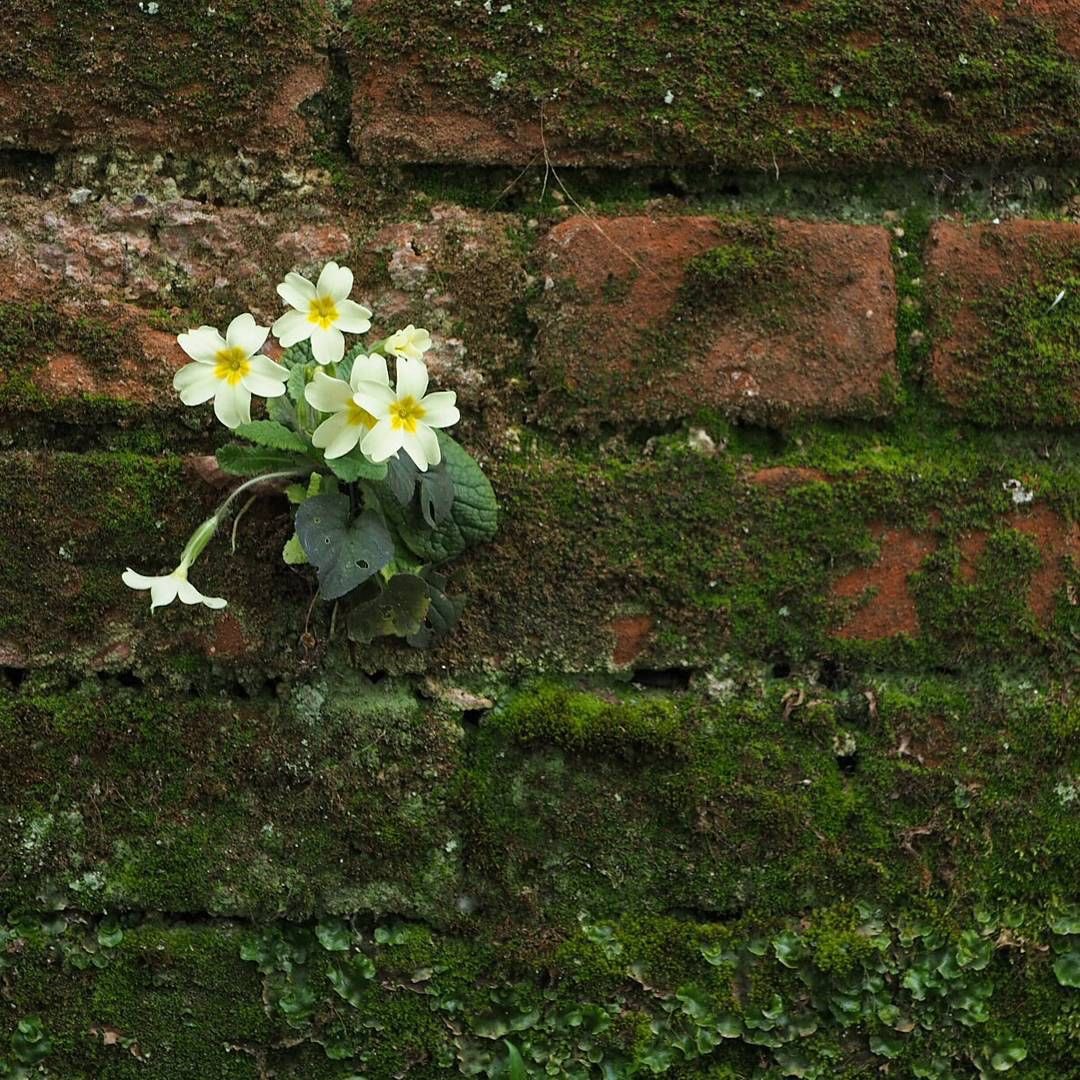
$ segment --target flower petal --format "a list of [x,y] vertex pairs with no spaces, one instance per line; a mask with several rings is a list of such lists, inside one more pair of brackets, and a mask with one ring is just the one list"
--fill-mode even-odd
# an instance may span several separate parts
[[368,433],[364,438],[361,447],[362,452],[374,462],[380,462],[388,459],[401,448],[401,431],[394,429],[389,420],[380,420]]
[[151,599],[151,612],[158,607],[166,606],[176,599],[180,580],[173,574],[156,578],[150,589]]
[[250,422],[250,406],[251,394],[242,384],[232,385],[228,383],[219,383],[219,388],[216,394],[214,404],[215,415],[227,427],[231,429],[235,428],[241,424]]
[[214,368],[198,361],[185,366],[176,372],[173,379],[173,386],[179,393],[181,401],[186,405],[193,406],[201,404],[212,398],[221,384],[216,375]]
[[310,302],[316,295],[316,288],[310,281],[299,274],[292,272],[287,274],[283,282],[279,283],[276,288],[277,292],[286,303],[306,315]]
[[352,398],[352,390],[349,384],[342,380],[329,376],[319,368],[314,375],[313,381],[305,387],[304,395],[307,402],[322,413],[336,413],[346,409]]
[[266,398],[275,398],[284,395],[286,391],[285,384],[280,378],[268,376],[253,370],[242,378],[241,385],[251,393]]
[[128,568],[122,575],[122,581],[132,589],[141,590],[150,589],[161,578],[142,575]]
[[340,330],[351,333],[364,333],[371,328],[370,317],[372,313],[369,309],[349,299],[341,299],[336,301],[339,316],[334,323]]
[[355,391],[361,382],[374,382],[389,387],[389,376],[385,358],[378,354],[362,355],[355,357],[350,376],[350,384]]
[[239,347],[249,356],[253,355],[263,346],[269,333],[269,328],[257,325],[253,316],[249,313],[243,313],[232,320],[226,331],[226,340],[229,346]]
[[363,425],[351,423],[347,412],[338,412],[318,426],[311,440],[315,446],[323,449],[325,458],[329,460],[340,457],[351,451],[368,431]]
[[[441,448],[435,431],[425,423],[417,423],[416,431],[413,436],[429,466],[437,466],[441,461]],[[409,449],[407,441],[404,448],[413,456]]]
[[211,608],[216,609],[224,608],[228,602],[223,598],[211,597],[204,596],[189,582],[185,580],[178,580],[178,595],[182,603],[189,605],[201,603]]
[[458,422],[460,414],[456,406],[456,393],[451,391],[445,391],[431,394],[422,399],[421,404],[424,411],[423,423],[434,428],[448,427]]
[[323,329],[319,327],[314,327],[311,336],[311,342],[312,352],[316,361],[323,365],[339,363],[343,357],[345,344],[343,334],[337,328]]
[[330,261],[324,267],[319,277],[316,288],[319,296],[328,296],[339,301],[347,298],[353,287],[353,273],[348,267],[339,266],[335,261]]
[[426,365],[421,361],[399,356],[396,361],[396,391],[399,399],[411,396],[418,402],[423,398],[426,393],[428,385],[428,374]]
[[315,327],[308,319],[304,312],[297,310],[289,310],[282,315],[273,323],[272,332],[283,347],[287,348],[309,337]]
[[396,402],[397,398],[394,392],[389,386],[377,382],[359,381],[355,384],[354,402],[378,419],[384,418],[388,415],[390,407]]
[[185,353],[197,361],[203,363],[216,363],[216,354],[226,347],[226,343],[216,328],[204,325],[177,335],[177,341]]
[[254,373],[277,379],[283,382],[287,381],[290,371],[264,354],[259,353],[250,357],[251,369]]

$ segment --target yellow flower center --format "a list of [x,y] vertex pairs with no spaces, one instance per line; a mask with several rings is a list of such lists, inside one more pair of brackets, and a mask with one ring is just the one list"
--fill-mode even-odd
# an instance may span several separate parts
[[214,371],[216,378],[235,386],[250,372],[251,368],[250,356],[241,348],[236,346],[230,346],[216,352],[216,365]]
[[403,429],[410,434],[415,433],[417,424],[427,413],[420,403],[411,396],[407,396],[397,400],[389,409],[389,416],[393,428],[397,430]]
[[355,426],[362,426],[370,428],[374,426],[376,422],[375,418],[371,414],[355,403],[355,401],[349,401],[346,412],[348,424]]
[[330,329],[339,316],[335,301],[331,297],[317,296],[309,304],[308,321],[324,329]]

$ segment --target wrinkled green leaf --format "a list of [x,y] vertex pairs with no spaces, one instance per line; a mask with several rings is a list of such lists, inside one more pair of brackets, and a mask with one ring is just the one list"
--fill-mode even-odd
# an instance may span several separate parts
[[221,447],[216,454],[218,463],[225,472],[240,476],[256,476],[263,473],[292,470],[300,471],[312,469],[312,461],[301,454],[270,448],[244,445],[233,443]]
[[289,428],[295,428],[297,420],[295,407],[286,393],[278,397],[267,399],[266,405],[268,417],[273,420]]
[[498,510],[494,493],[489,482],[477,463],[450,437],[439,431],[438,435],[446,470],[454,483],[454,498],[449,518],[436,528],[430,531],[419,512],[410,508],[404,511],[390,499],[384,500],[384,508],[397,526],[403,540],[415,554],[428,561],[438,563],[453,557],[470,547],[491,539],[497,530]]
[[46,1032],[40,1019],[36,1016],[20,1019],[11,1038],[11,1046],[17,1060],[24,1065],[33,1065],[41,1061],[51,1052],[53,1045],[52,1039]]
[[303,454],[308,450],[307,444],[296,433],[277,421],[270,419],[252,421],[238,426],[234,431],[235,434],[260,446],[274,449],[290,451]]
[[367,510],[355,518],[351,517],[351,503],[345,494],[315,496],[307,500],[297,509],[296,532],[305,553],[318,572],[320,592],[324,599],[331,600],[345,595],[387,565],[394,555],[393,539],[378,514]]
[[375,597],[357,605],[348,614],[348,632],[351,640],[365,644],[383,635],[395,635],[404,637],[417,634],[421,629],[431,601],[427,584],[420,576],[408,574],[395,574]]
[[418,486],[418,499],[421,516],[429,528],[434,528],[448,520],[454,502],[455,492],[454,481],[448,470],[442,464],[419,475]]
[[319,921],[315,930],[316,936],[323,948],[328,951],[348,951],[352,940],[352,934],[345,922],[339,918],[328,918]]

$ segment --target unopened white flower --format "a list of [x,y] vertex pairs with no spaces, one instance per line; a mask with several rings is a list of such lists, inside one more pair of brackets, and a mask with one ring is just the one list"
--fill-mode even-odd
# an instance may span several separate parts
[[227,602],[224,598],[203,596],[188,580],[188,564],[183,561],[171,574],[151,577],[138,574],[129,568],[122,574],[122,579],[130,588],[138,590],[149,590],[151,598],[151,611],[171,603],[178,597],[185,604],[192,605],[201,603],[212,609],[220,609],[225,607]]
[[343,358],[345,347],[343,332],[362,334],[370,328],[370,310],[347,298],[353,287],[353,271],[332,261],[324,266],[316,285],[297,273],[287,273],[285,280],[277,286],[277,292],[293,309],[280,316],[272,326],[273,333],[286,348],[309,338],[315,360],[323,365],[339,362]]
[[375,418],[376,422],[361,443],[362,452],[375,462],[386,460],[403,448],[421,472],[441,461],[441,451],[435,429],[453,425],[460,417],[454,392],[427,394],[428,372],[423,361],[398,356],[396,363],[396,390],[375,381],[359,381],[354,397],[355,403]]
[[383,349],[387,354],[397,357],[406,357],[413,360],[421,360],[424,353],[433,346],[429,332],[425,329],[410,324],[404,329],[398,331],[387,338],[383,345]]
[[320,369],[315,371],[313,381],[305,387],[305,398],[315,409],[332,415],[318,426],[312,436],[313,445],[323,450],[327,459],[338,458],[350,452],[375,425],[376,419],[358,403],[357,391],[363,383],[379,385],[389,390],[389,380],[385,358],[377,355],[355,357],[349,382],[329,376]]
[[195,362],[184,366],[174,375],[173,384],[184,404],[194,406],[213,398],[215,415],[229,429],[250,421],[250,402],[253,393],[266,398],[283,396],[289,372],[285,368],[258,352],[265,342],[270,328],[258,326],[251,314],[246,313],[233,318],[223,338],[216,328],[205,325],[178,335],[177,342]]

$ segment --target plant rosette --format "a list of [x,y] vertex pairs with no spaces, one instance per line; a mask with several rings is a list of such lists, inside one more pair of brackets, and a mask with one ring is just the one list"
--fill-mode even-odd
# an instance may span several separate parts
[[[475,460],[446,431],[460,419],[454,391],[431,390],[424,355],[433,345],[428,330],[410,325],[373,344],[347,346],[345,335],[369,331],[371,310],[349,299],[354,277],[348,268],[329,262],[314,283],[293,272],[276,289],[289,308],[270,328],[260,327],[248,312],[234,318],[224,334],[205,325],[178,335],[178,342],[193,361],[175,373],[174,385],[185,405],[196,407],[212,401],[216,418],[240,439],[219,449],[216,460],[225,472],[245,479],[192,534],[174,571],[151,577],[127,568],[122,579],[133,589],[150,591],[151,610],[179,601],[219,609],[227,606],[224,598],[204,596],[188,579],[189,571],[243,493],[265,482],[291,480],[285,492],[295,513],[295,531],[281,553],[287,565],[314,569],[321,599],[342,605],[344,630],[351,641],[363,643],[391,634],[422,648],[446,633],[461,614],[464,598],[447,594],[442,565],[473,546],[490,539],[497,529],[497,505],[491,485]],[[271,331],[284,349],[276,362],[261,351]],[[266,399],[266,419],[251,419],[252,397]],[[235,527],[254,494],[237,514]]]

